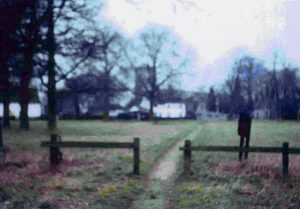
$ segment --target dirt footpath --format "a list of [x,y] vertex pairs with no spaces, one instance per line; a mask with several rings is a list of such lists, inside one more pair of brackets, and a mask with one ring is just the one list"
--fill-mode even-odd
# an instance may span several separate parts
[[187,139],[191,140],[197,136],[198,130],[193,132],[192,132],[172,146],[164,155],[151,169],[147,178],[146,185],[147,188],[145,194],[141,195],[140,199],[134,204],[133,209],[161,209],[168,208],[168,195],[169,191],[173,184],[173,182],[176,177],[178,169],[177,168],[179,162],[183,154],[182,151],[179,151],[179,147],[184,145],[184,141]]

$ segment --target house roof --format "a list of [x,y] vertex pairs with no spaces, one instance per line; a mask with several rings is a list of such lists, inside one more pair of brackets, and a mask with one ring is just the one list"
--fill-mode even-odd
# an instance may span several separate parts
[[[10,88],[10,101],[11,103],[15,102],[13,103],[18,103],[19,101],[19,94],[20,88],[15,86],[14,86]],[[29,101],[32,103],[40,103],[40,99],[39,98],[37,89],[33,88],[29,88]],[[0,97],[0,101],[2,104],[3,100],[2,96],[0,96]]]

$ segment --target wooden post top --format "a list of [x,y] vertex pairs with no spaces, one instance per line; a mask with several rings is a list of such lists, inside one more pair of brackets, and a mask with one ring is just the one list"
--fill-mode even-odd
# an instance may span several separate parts
[[189,140],[185,140],[185,146],[191,146],[191,141]]

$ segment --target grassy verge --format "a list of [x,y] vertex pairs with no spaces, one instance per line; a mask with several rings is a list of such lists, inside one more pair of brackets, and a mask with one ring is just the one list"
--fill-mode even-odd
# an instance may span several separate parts
[[[207,208],[222,208],[226,209],[251,208],[259,209],[270,208],[300,208],[300,201],[299,197],[300,189],[299,165],[300,156],[290,156],[290,179],[284,182],[281,177],[281,155],[264,153],[258,154],[250,154],[247,162],[237,163],[238,153],[222,153],[194,152],[193,157],[194,162],[192,166],[194,175],[188,176],[182,176],[177,179],[171,195],[172,204],[170,208],[178,209]],[[300,140],[299,123],[295,122],[286,122],[254,121],[251,134],[251,145],[264,146],[281,146],[284,141],[290,142],[290,146],[300,147]],[[202,126],[198,136],[194,138],[192,144],[211,145],[238,145],[239,141],[236,132],[236,122],[224,122],[222,123],[209,123]]]

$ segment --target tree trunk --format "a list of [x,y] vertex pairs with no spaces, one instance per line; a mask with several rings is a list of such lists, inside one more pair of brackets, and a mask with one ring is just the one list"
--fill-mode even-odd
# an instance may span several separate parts
[[0,67],[2,80],[1,78],[2,87],[3,111],[3,127],[10,127],[9,108],[10,100],[10,96],[9,92],[10,90],[9,77],[8,64],[7,66],[8,58],[8,53],[3,50],[1,53],[2,57],[0,57]]
[[278,85],[276,71],[274,66],[274,82],[275,98],[275,117],[276,119],[280,118],[281,114],[280,108],[279,97]]
[[48,128],[51,129],[55,129],[56,127],[56,85],[55,74],[56,76],[55,67],[55,53],[56,47],[54,31],[54,22],[53,11],[54,9],[53,0],[48,0],[48,13],[47,22],[48,30],[47,34],[48,50],[48,61],[47,65],[48,71],[48,87],[47,85],[48,90],[47,94],[48,98]]
[[154,120],[154,111],[155,97],[156,92],[157,88],[157,83],[156,66],[156,59],[154,59],[153,62],[153,67],[149,67],[150,75],[151,81],[150,79],[151,85],[151,91],[149,97],[150,103],[150,107],[149,118],[150,120]]
[[20,104],[21,109],[20,114],[20,129],[23,130],[29,130],[29,123],[28,108],[28,102],[25,102]]
[[149,120],[153,120],[154,118],[154,110],[153,112],[154,106],[154,94],[151,92],[149,96],[150,105],[149,116]]
[[28,108],[30,97],[29,90],[29,86],[31,78],[33,66],[33,49],[29,46],[24,55],[24,67],[21,79],[20,86],[20,105],[21,109],[20,114],[20,129],[27,130],[29,130],[29,125]]
[[248,86],[247,87],[248,101],[248,105],[247,109],[250,111],[253,111],[254,109],[253,99],[252,95],[253,89],[253,64],[251,64],[249,70]]
[[9,49],[10,41],[8,31],[4,31],[2,32],[4,33],[0,34],[1,38],[0,43],[0,80],[2,93],[3,109],[3,127],[10,127],[9,109],[10,99],[9,92],[10,88],[9,81],[8,58],[9,60]]
[[75,111],[76,120],[77,118],[78,120],[80,113],[79,98],[79,97],[78,93],[74,93],[73,99]]
[[20,129],[29,130],[29,126],[28,107],[30,99],[29,86],[30,83],[33,70],[34,64],[33,58],[38,36],[39,26],[37,23],[36,9],[36,2],[34,1],[30,1],[29,3],[28,1],[28,6],[31,10],[30,19],[29,30],[27,34],[27,39],[22,40],[26,45],[26,47],[24,53],[24,66],[21,78],[20,87],[20,105],[21,109],[20,114]]
[[110,104],[110,85],[109,81],[110,82],[109,78],[110,78],[109,72],[107,72],[105,73],[104,86],[104,105],[103,103],[104,111],[104,119],[108,119],[109,118]]

